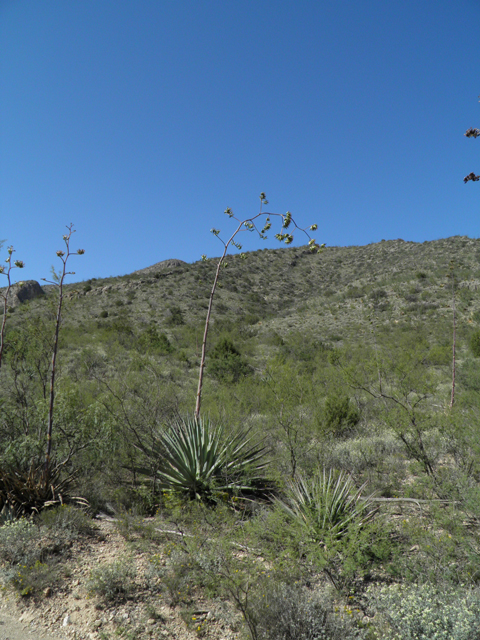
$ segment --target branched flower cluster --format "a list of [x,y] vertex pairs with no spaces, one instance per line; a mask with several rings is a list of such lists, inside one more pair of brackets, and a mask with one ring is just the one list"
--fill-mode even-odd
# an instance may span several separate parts
[[480,134],[480,130],[477,128],[469,128],[464,135],[470,138],[470,137],[477,138]]
[[[476,138],[480,136],[480,129],[470,127],[466,132],[464,135],[468,138]],[[480,180],[480,175],[476,175],[475,173],[471,172],[471,173],[464,177],[463,181],[466,183],[470,181],[471,181],[475,182]]]
[[463,178],[465,184],[466,183],[470,181],[478,181],[480,180],[480,176],[478,175],[476,175],[472,172]]

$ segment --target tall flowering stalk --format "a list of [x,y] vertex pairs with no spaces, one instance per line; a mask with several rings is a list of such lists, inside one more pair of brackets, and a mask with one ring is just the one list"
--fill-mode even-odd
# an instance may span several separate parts
[[59,294],[57,308],[50,377],[49,411],[48,415],[47,436],[47,444],[44,476],[45,486],[49,483],[52,442],[53,418],[54,407],[56,366],[58,347],[58,343],[63,301],[63,288],[66,275],[74,275],[75,272],[67,272],[67,261],[71,255],[82,255],[86,252],[81,248],[74,252],[70,251],[70,242],[72,234],[74,233],[73,224],[67,225],[68,234],[63,236],[66,249],[65,251],[60,250],[55,253],[62,262],[62,269],[57,273],[52,266],[53,281],[43,280],[48,283],[57,286]]
[[[224,213],[229,217],[237,221],[238,225],[235,231],[226,242],[220,238],[220,230],[214,228],[210,231],[224,244],[224,250],[218,261],[209,301],[204,331],[195,410],[194,416],[198,420],[200,414],[202,389],[205,364],[207,340],[214,297],[216,290],[222,266],[227,266],[225,260],[229,247],[232,246],[241,251],[242,245],[235,241],[236,236],[242,231],[256,232],[261,239],[267,239],[266,234],[272,227],[271,217],[278,219],[282,222],[280,232],[274,235],[276,239],[288,245],[293,242],[294,236],[286,230],[291,227],[304,233],[309,240],[308,244],[310,251],[320,251],[325,245],[318,246],[314,239],[310,237],[308,231],[316,231],[318,227],[314,224],[303,229],[297,225],[289,211],[284,214],[263,212],[263,205],[269,204],[263,191],[260,195],[260,211],[254,216],[242,220],[234,215],[231,209],[227,208]],[[258,223],[263,217],[264,221],[263,228],[259,229]],[[206,262],[207,256],[202,254],[202,260]],[[246,254],[242,253],[240,257],[246,259]]]
[[16,260],[12,262],[12,256],[15,251],[12,245],[7,250],[9,255],[5,261],[7,266],[1,265],[0,268],[0,274],[6,275],[8,283],[5,292],[3,295],[3,318],[0,333],[0,366],[1,368],[4,346],[4,341],[6,324],[6,320],[8,308],[8,298],[12,286],[11,279],[11,271],[15,268],[24,268],[24,262],[20,260]]
[[[469,128],[464,135],[468,138],[473,138],[475,139],[480,136],[480,130],[477,128]],[[464,177],[464,183],[471,181],[475,182],[480,180],[480,176],[475,174],[476,173],[472,172],[471,173]]]

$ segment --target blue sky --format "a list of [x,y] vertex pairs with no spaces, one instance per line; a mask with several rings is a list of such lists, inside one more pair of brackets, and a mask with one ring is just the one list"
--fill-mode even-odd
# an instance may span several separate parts
[[[16,257],[27,262],[22,279],[48,277],[67,224],[75,223],[74,248],[83,247],[87,253],[71,262],[75,280],[125,274],[170,257],[193,262],[203,254],[218,256],[222,247],[209,231],[216,226],[226,237],[233,224],[222,212],[228,206],[243,219],[258,212],[260,191],[267,193],[270,211],[291,213],[302,224],[318,223],[317,240],[328,245],[360,245],[392,238],[421,241],[456,235],[479,236],[480,183],[463,184],[463,177],[472,171],[480,174],[480,141],[462,136],[468,127],[480,126],[480,42],[476,28],[480,21],[480,2],[469,0],[275,0],[0,0],[0,237],[16,247]],[[244,233],[245,249],[277,246],[275,239],[264,243]]]

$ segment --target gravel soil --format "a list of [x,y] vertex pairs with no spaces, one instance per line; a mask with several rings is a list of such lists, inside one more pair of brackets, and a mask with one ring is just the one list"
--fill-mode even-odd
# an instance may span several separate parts
[[[180,607],[173,607],[156,591],[148,588],[148,584],[143,577],[149,554],[135,553],[134,558],[137,571],[136,587],[133,595],[125,601],[111,604],[89,594],[87,585],[92,569],[132,555],[124,539],[118,532],[114,522],[104,519],[99,523],[100,535],[75,542],[62,565],[67,579],[46,589],[42,596],[22,598],[8,590],[0,591],[0,640],[84,640],[116,640],[120,638],[140,640],[196,640],[200,636],[182,619]],[[212,640],[235,640],[240,637],[237,631],[217,617],[214,603],[199,602],[198,618],[204,622],[204,630],[201,635]]]

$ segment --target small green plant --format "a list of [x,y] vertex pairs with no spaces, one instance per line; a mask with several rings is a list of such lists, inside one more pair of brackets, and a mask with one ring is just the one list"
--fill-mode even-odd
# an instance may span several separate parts
[[173,347],[165,333],[159,333],[157,328],[155,325],[151,325],[142,333],[139,339],[140,346],[147,352],[151,352],[152,351],[161,355],[166,355],[170,353],[174,350]]
[[6,582],[12,586],[23,598],[38,593],[51,583],[52,577],[52,570],[48,565],[37,560],[33,565],[18,565],[4,572]]
[[136,571],[130,560],[120,560],[104,565],[92,570],[87,584],[87,588],[90,594],[99,596],[109,603],[124,601],[132,592],[134,588],[134,582],[136,575]]
[[192,591],[194,584],[194,569],[190,555],[180,546],[175,543],[168,543],[164,549],[165,553],[165,557],[156,554],[151,556],[147,573],[147,578],[151,588],[160,590],[167,596],[170,606],[174,607],[181,603],[191,603]]
[[[169,310],[169,316],[168,314],[167,324],[170,326],[180,326],[185,324],[184,316],[183,312],[181,308],[177,306],[172,306]],[[169,293],[172,293],[171,289]]]
[[162,434],[156,447],[149,452],[150,456],[157,457],[159,462],[158,478],[163,489],[179,492],[186,497],[203,501],[215,501],[223,494],[228,496],[246,492],[260,493],[265,482],[263,472],[267,465],[265,458],[266,448],[260,444],[253,444],[248,430],[242,430],[233,435],[227,435],[224,426],[215,427],[206,419],[187,418],[172,425],[170,429]]

